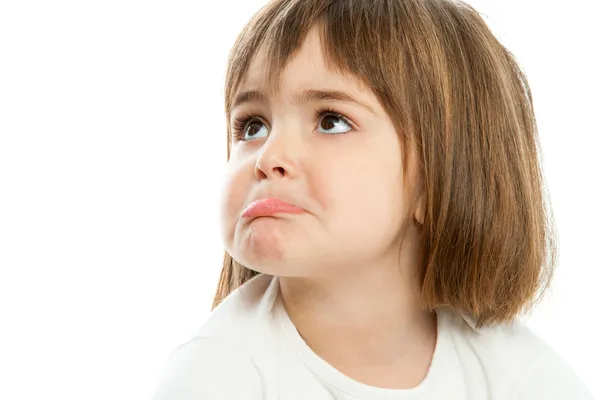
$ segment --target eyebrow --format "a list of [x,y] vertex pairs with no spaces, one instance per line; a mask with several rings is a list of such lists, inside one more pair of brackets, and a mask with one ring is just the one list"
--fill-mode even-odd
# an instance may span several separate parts
[[[375,114],[374,109],[368,105],[360,101],[354,96],[347,92],[334,90],[328,91],[310,89],[302,92],[296,96],[296,101],[301,104],[320,101],[338,101],[350,103],[353,103]],[[242,92],[235,97],[232,107],[232,109],[246,103],[255,102],[268,102],[268,95],[262,91],[254,90]]]

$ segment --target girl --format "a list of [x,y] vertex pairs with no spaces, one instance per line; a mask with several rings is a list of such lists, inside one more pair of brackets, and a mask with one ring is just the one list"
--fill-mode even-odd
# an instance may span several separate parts
[[155,399],[288,399],[528,399],[588,399],[592,398],[564,361],[516,319],[545,292],[555,263],[555,240],[550,209],[545,204],[534,113],[527,80],[509,52],[496,40],[480,16],[469,5],[449,0],[274,0],[257,13],[241,33],[231,53],[226,81],[229,162],[222,200],[222,230],[226,254],[212,314],[194,338],[176,349],[169,359]]

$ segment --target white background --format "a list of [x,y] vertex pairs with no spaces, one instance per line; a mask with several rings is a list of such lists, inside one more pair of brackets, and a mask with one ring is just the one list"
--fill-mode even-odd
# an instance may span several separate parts
[[[170,352],[194,333],[208,314],[222,259],[217,213],[220,185],[226,157],[223,100],[223,80],[228,52],[240,28],[265,1],[50,1],[0,0],[0,399],[148,399]],[[570,363],[599,400],[600,384],[598,379],[600,278],[599,244],[600,204],[599,56],[598,1],[471,0],[524,67],[532,88],[543,150],[545,168],[560,236],[560,263],[552,291],[527,322]]]

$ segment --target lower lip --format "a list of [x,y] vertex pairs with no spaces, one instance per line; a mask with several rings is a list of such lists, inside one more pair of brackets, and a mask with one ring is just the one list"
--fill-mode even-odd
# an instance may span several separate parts
[[286,213],[299,214],[305,212],[302,208],[289,204],[275,198],[271,198],[252,202],[242,213],[242,217],[254,217],[269,216],[280,213]]

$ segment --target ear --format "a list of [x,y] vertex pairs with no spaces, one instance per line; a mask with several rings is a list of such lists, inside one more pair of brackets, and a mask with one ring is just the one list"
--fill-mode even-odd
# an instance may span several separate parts
[[425,210],[425,199],[424,190],[423,192],[422,190],[416,198],[414,217],[414,218],[421,227],[424,224]]
[[412,188],[407,190],[411,190],[411,197],[414,213],[413,217],[416,223],[420,226],[424,224],[426,204],[426,192],[423,175],[419,170],[418,166],[419,164],[417,154],[413,151],[408,153],[410,158],[408,164],[409,174]]

